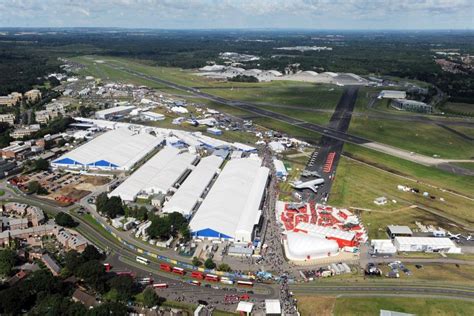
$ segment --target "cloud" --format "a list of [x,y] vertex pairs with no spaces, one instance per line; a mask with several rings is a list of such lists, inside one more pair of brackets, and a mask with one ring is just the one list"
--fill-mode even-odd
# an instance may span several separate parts
[[473,27],[474,0],[0,0],[0,26],[15,26],[27,23],[42,26],[51,26],[61,20],[61,25],[80,26],[103,26],[145,27],[176,27],[180,28],[197,27],[268,27],[321,27],[321,24],[352,27],[362,19],[379,23],[384,18],[394,21],[398,20],[402,28],[408,25],[418,26],[423,20],[429,21],[438,17],[447,19],[446,24],[452,19],[454,24],[469,28]]

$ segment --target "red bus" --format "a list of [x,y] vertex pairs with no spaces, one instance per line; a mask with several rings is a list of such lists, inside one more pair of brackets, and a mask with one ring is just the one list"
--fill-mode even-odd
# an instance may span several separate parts
[[249,281],[237,281],[237,285],[240,286],[253,287],[253,282]]
[[110,272],[110,271],[112,268],[111,264],[107,263],[102,264],[104,265],[105,269],[106,272]]
[[172,267],[170,265],[162,263],[160,263],[160,270],[166,271],[168,272],[172,272]]
[[217,275],[207,274],[205,277],[205,279],[206,281],[217,282],[219,281],[219,277]]
[[177,267],[173,267],[172,270],[172,272],[180,275],[184,275],[185,273],[184,269]]
[[166,283],[155,283],[154,285],[153,283],[153,288],[168,288],[168,284]]
[[189,284],[196,286],[201,286],[201,282],[194,280],[188,282],[191,283]]
[[203,280],[204,278],[204,276],[202,272],[197,271],[193,271],[191,274],[191,278],[199,279]]

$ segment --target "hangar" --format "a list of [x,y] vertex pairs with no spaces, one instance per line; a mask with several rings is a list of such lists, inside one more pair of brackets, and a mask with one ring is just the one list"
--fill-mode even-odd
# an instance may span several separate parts
[[185,216],[190,216],[213,179],[218,171],[223,162],[223,158],[213,155],[201,159],[201,160],[190,175],[186,179],[182,185],[180,186],[178,190],[164,206],[162,210],[165,213],[179,212]]
[[126,171],[132,169],[135,164],[145,157],[148,153],[157,148],[163,143],[164,139],[145,132],[139,132],[130,130],[126,128],[120,128],[103,133],[90,141],[65,154],[52,162],[51,165],[54,168],[81,169],[121,170]]
[[139,193],[144,193],[148,195],[161,193],[166,194],[189,170],[194,168],[193,164],[196,160],[197,156],[188,152],[182,152],[176,148],[167,146],[151,158],[113,191],[108,196],[118,196],[125,201],[134,201]]
[[269,174],[269,169],[262,166],[262,160],[259,158],[243,158],[241,159],[233,159],[228,162],[214,184],[203,202],[190,222],[190,228],[193,236],[197,238],[222,239],[228,239],[240,242],[251,242],[253,239],[255,226],[259,223],[261,215],[261,208]]

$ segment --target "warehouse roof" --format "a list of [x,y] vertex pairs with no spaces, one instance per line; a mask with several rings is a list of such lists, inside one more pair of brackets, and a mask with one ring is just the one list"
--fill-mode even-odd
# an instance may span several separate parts
[[429,237],[395,237],[395,242],[399,244],[400,245],[414,245],[412,244],[422,245],[433,246],[441,248],[442,247],[457,247],[455,243],[450,239],[449,238]]
[[387,227],[391,234],[396,234],[394,235],[400,234],[407,235],[411,235],[413,234],[411,230],[408,226],[390,225],[387,226]]
[[212,180],[224,160],[217,156],[209,156],[202,159],[178,190],[165,205],[162,211],[166,213],[178,212],[184,215],[190,215],[192,212],[194,207]]
[[95,112],[96,117],[103,117],[106,115],[124,111],[131,111],[137,107],[133,106],[127,106],[121,105],[119,106],[113,107]]
[[257,224],[260,218],[260,204],[266,185],[269,169],[261,166],[261,159],[257,158],[249,158],[245,159],[237,159],[229,161],[214,184],[193,218],[190,223],[191,231],[197,236],[231,238],[243,241],[250,241],[254,226]]
[[163,141],[163,137],[155,137],[150,134],[141,132],[142,133],[135,132],[125,128],[119,128],[102,134],[81,146],[65,154],[53,162],[53,166],[85,166],[103,168],[116,168],[126,170],[130,168],[152,150],[160,145]]
[[126,201],[133,201],[139,193],[143,191],[148,194],[163,193],[167,192],[191,166],[195,160],[196,156],[187,152],[181,153],[180,150],[173,147],[165,147],[136,171],[113,191],[110,194],[110,196],[119,196]]

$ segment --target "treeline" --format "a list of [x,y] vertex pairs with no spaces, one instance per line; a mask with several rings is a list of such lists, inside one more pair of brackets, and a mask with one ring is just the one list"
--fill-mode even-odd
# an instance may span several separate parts
[[[14,76],[2,76],[0,83],[0,91],[26,90],[14,85],[20,84],[28,87],[47,70],[56,67],[58,56],[75,56],[83,54],[100,54],[144,60],[153,65],[187,68],[198,68],[210,61],[222,63],[218,53],[229,51],[260,56],[260,60],[244,63],[244,67],[249,68],[273,69],[283,71],[287,65],[298,63],[303,70],[342,72],[351,72],[363,75],[391,75],[406,78],[423,80],[436,85],[450,96],[454,102],[471,102],[474,89],[472,75],[454,74],[445,73],[434,62],[434,50],[446,48],[458,48],[461,53],[474,53],[474,35],[470,32],[338,32],[342,37],[335,38],[330,32],[302,31],[270,31],[266,32],[250,31],[148,31],[145,36],[131,34],[127,31],[115,33],[83,30],[77,31],[71,30],[53,35],[44,33],[40,35],[22,35],[21,40],[14,36],[5,36],[0,46],[0,73],[14,73]],[[294,46],[326,46],[334,48],[330,51],[314,51],[276,50],[275,48]]]
[[[90,291],[104,296],[111,291],[127,291],[128,287],[121,283],[121,277],[111,274],[107,274],[102,263],[103,255],[93,246],[89,245],[82,254],[72,251],[66,253],[63,263],[64,267],[59,277],[55,277],[48,271],[44,269],[33,272],[25,279],[12,286],[4,286],[0,290],[0,315],[11,315],[27,314],[36,315],[82,315],[89,316],[113,314],[118,315],[128,315],[127,308],[124,304],[135,292],[130,293],[130,296],[118,297],[106,300],[106,303],[89,310],[83,304],[72,302],[71,297],[75,289],[74,282],[68,282],[67,278],[74,275],[84,287]],[[133,280],[129,278],[131,283],[133,284]]]

